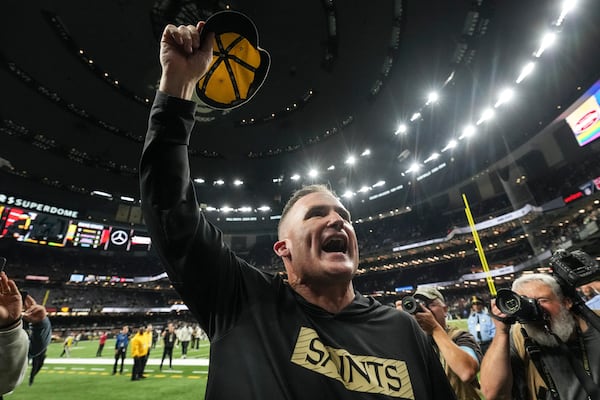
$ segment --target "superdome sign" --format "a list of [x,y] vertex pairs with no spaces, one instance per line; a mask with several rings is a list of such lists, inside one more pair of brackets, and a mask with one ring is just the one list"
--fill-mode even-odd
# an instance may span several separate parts
[[78,211],[58,207],[21,198],[7,195],[0,192],[0,203],[3,203],[7,205],[24,208],[24,209],[33,210],[49,214],[57,215],[74,218],[78,218]]

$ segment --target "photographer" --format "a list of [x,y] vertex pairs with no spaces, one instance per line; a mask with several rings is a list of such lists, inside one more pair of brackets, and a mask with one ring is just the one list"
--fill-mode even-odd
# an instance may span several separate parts
[[475,339],[469,332],[447,325],[446,320],[448,308],[442,295],[436,288],[418,288],[413,297],[414,302],[405,298],[402,309],[412,314],[424,332],[432,338],[434,347],[439,356],[441,364],[444,368],[447,377],[458,398],[462,400],[479,400],[479,385],[476,377],[482,357],[481,350]]
[[512,304],[525,305],[527,311],[513,314],[519,322],[511,326],[512,320],[505,319],[508,315],[499,311],[503,304],[500,295],[492,304],[492,313],[505,321],[495,320],[496,334],[482,364],[480,378],[482,391],[486,399],[559,399],[563,400],[598,399],[598,382],[600,382],[600,333],[576,313],[573,308],[574,302],[569,296],[565,296],[560,284],[553,276],[542,274],[527,274],[514,281],[512,288],[517,297]]

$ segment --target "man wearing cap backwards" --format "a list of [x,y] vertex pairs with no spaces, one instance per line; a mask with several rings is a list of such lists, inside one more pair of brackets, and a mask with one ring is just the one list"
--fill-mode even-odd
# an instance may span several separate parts
[[440,361],[443,366],[452,387],[455,391],[458,399],[465,400],[479,400],[479,385],[477,379],[477,374],[482,357],[481,351],[473,336],[469,332],[447,325],[446,318],[448,307],[445,303],[443,295],[435,288],[426,287],[417,289],[414,295],[415,299],[419,301],[417,307],[419,307],[413,315],[423,330],[432,338],[434,347],[438,353]]
[[210,66],[212,54],[212,33],[201,44],[200,35],[204,21],[195,26],[167,26],[163,32],[160,55],[162,74],[158,92],[151,111],[148,131],[140,166],[142,207],[153,241],[174,286],[211,340],[211,350],[206,399],[450,399],[455,398],[437,358],[426,337],[409,315],[385,306],[355,291],[352,282],[358,263],[358,245],[349,212],[327,187],[317,185],[303,188],[289,201],[282,213],[274,250],[283,261],[288,279],[260,271],[236,256],[224,242],[222,233],[208,221],[200,210],[190,175],[188,148],[194,117],[195,104],[190,101],[195,84]]
[[471,306],[471,313],[468,318],[468,329],[480,346],[483,354],[485,354],[496,332],[495,325],[487,310],[484,307],[483,299],[479,296],[473,295],[470,300]]

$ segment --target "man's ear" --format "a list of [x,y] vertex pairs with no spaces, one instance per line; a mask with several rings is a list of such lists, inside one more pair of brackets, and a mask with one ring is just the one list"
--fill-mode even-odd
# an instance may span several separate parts
[[280,240],[276,242],[275,242],[273,246],[273,249],[276,254],[280,257],[286,257],[290,255],[290,251],[285,240]]
[[573,306],[573,302],[571,298],[566,296],[565,296],[563,301],[565,306],[567,310],[571,310],[572,306]]

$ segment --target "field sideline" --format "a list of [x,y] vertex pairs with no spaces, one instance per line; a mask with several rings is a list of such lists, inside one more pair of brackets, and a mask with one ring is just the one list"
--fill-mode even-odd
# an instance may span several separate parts
[[209,341],[202,341],[198,349],[189,349],[187,359],[181,359],[181,347],[174,349],[173,368],[168,369],[168,359],[160,372],[159,366],[163,348],[159,345],[151,351],[145,375],[149,378],[138,381],[131,381],[131,369],[134,361],[128,356],[125,361],[123,374],[112,375],[114,360],[114,340],[108,340],[105,346],[101,357],[95,357],[98,341],[94,341],[83,341],[72,347],[71,358],[59,357],[62,350],[62,343],[54,343],[49,346],[44,366],[36,377],[33,386],[28,386],[29,368],[22,384],[10,395],[5,395],[4,400],[58,399],[65,400],[101,400],[120,398],[131,400],[143,400],[165,398],[188,400],[198,400],[204,398],[208,368]]

